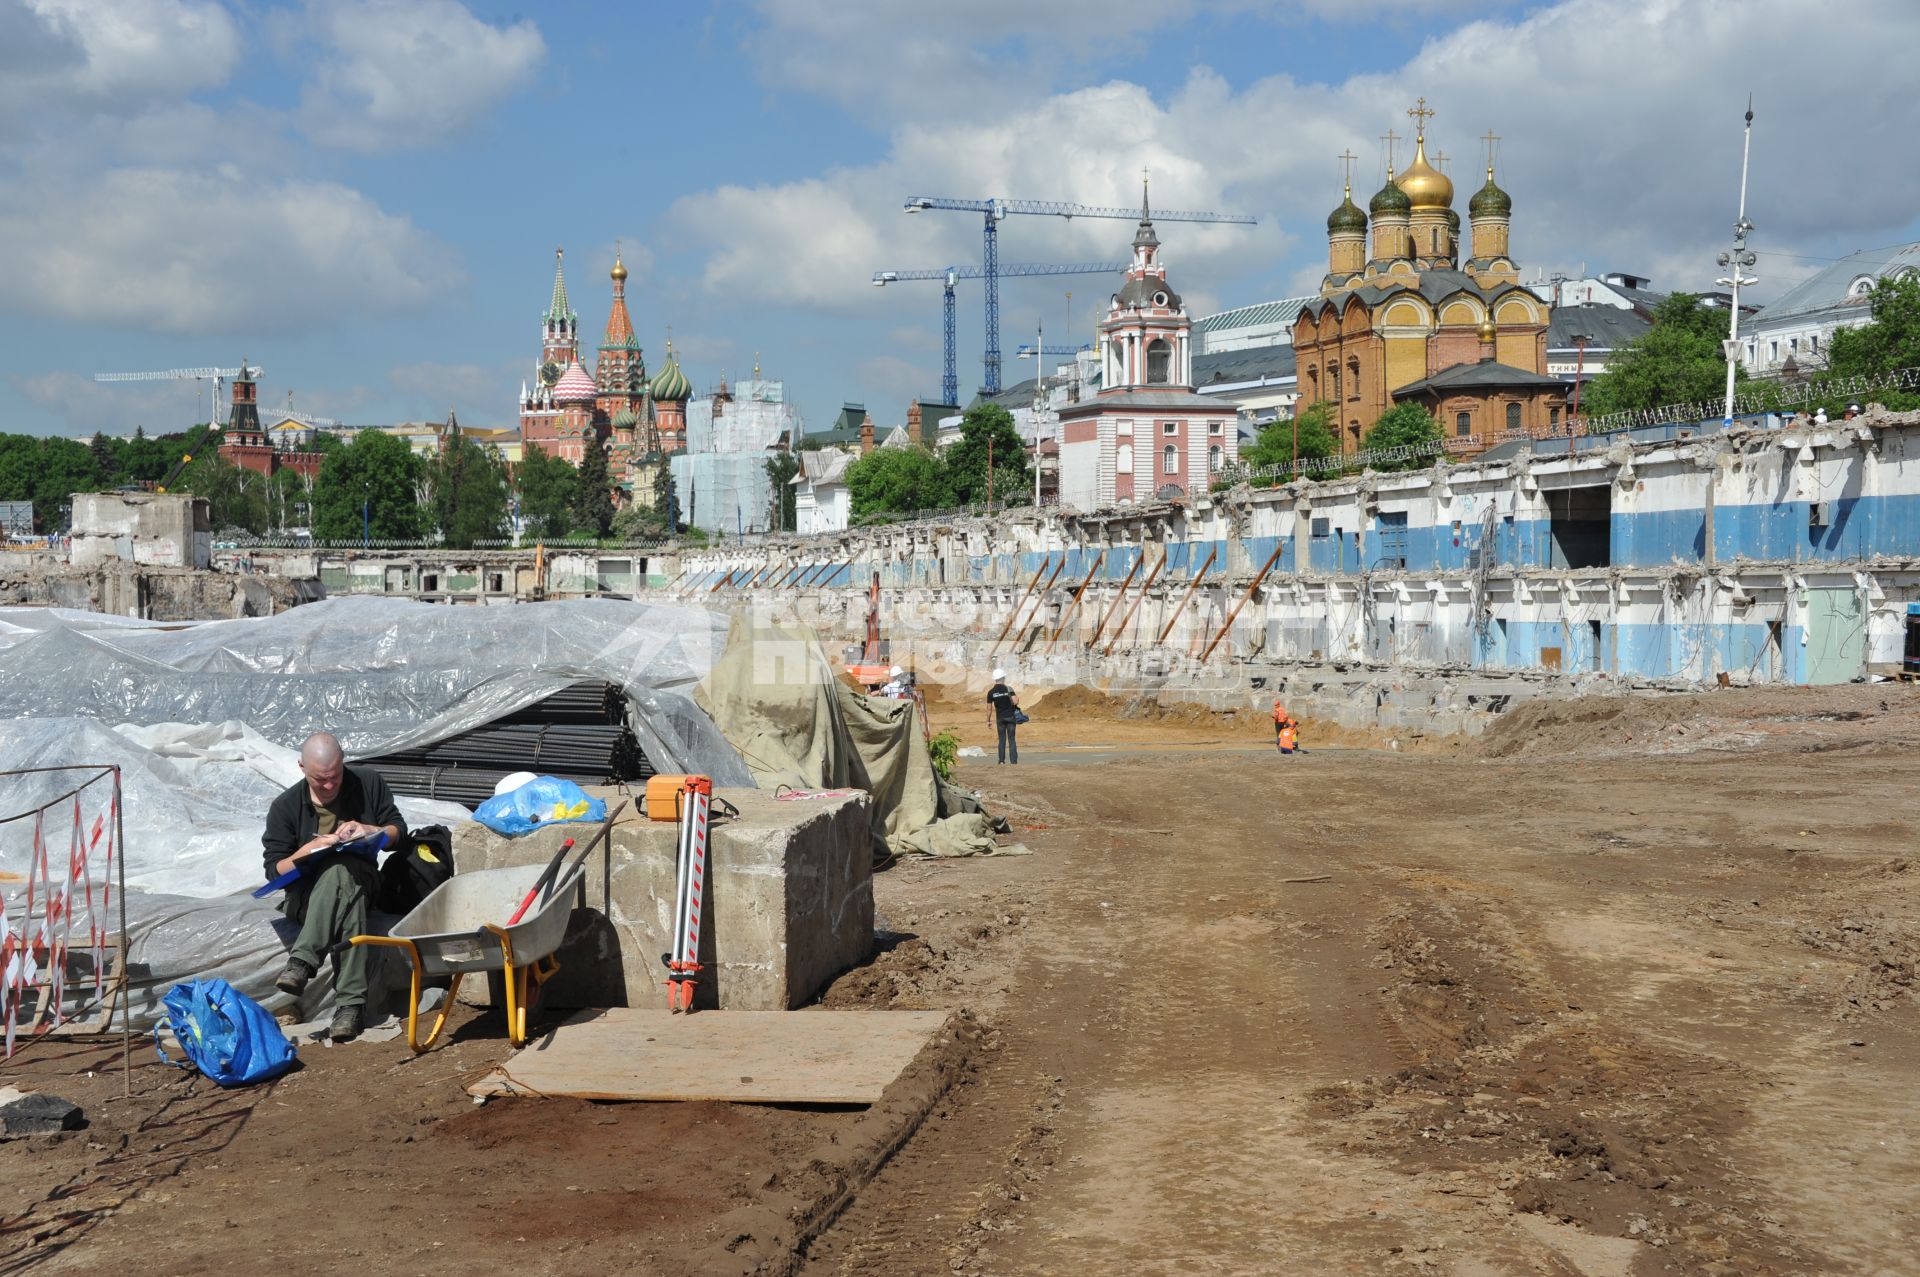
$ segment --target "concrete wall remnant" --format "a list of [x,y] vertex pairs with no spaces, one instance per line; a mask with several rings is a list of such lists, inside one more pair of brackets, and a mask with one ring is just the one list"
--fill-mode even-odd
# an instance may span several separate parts
[[211,565],[212,543],[208,501],[188,494],[152,492],[74,493],[71,532],[71,562],[75,567],[90,568],[116,559],[141,565],[206,569]]

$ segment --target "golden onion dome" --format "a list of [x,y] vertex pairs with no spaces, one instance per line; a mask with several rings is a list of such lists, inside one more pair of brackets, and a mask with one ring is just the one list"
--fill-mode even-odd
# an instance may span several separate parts
[[1477,330],[1480,342],[1493,342],[1497,335],[1495,326],[1492,320],[1489,318],[1482,321]]
[[1450,208],[1453,196],[1453,185],[1449,179],[1430,165],[1424,153],[1424,134],[1417,139],[1415,159],[1395,180],[1408,197],[1413,210]]
[[627,280],[628,272],[617,253],[615,262],[610,272],[610,278],[617,282]]

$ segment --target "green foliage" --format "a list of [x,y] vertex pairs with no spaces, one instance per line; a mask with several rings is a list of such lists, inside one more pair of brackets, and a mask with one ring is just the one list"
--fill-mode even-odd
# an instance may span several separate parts
[[177,488],[208,500],[211,526],[217,531],[234,528],[258,535],[268,530],[270,523],[268,504],[269,480],[259,473],[236,466],[211,449],[196,456],[177,481]]
[[[1377,450],[1442,441],[1443,437],[1439,424],[1424,407],[1416,403],[1403,402],[1385,411],[1364,435],[1362,445],[1364,450]],[[1409,456],[1398,460],[1368,463],[1369,468],[1380,471],[1419,469],[1431,464],[1429,456]]]
[[772,495],[772,512],[774,516],[774,531],[793,531],[797,525],[795,505],[797,494],[791,482],[799,470],[799,460],[792,452],[780,451],[769,456],[765,463],[765,471],[769,481]]
[[1870,296],[1872,320],[1862,327],[1835,331],[1829,346],[1828,369],[1838,376],[1871,376],[1920,366],[1920,275],[1907,274],[1897,278],[1883,278],[1876,283]]
[[[1004,499],[1007,490],[1031,492],[1032,482],[1025,445],[1018,433],[1011,412],[996,403],[978,402],[967,410],[962,421],[960,438],[945,452],[943,459],[951,502],[959,505],[986,501],[988,458],[991,447],[995,503]],[[1003,472],[1011,470],[1016,482],[1003,489]]]
[[596,431],[589,431],[578,475],[578,486],[572,506],[572,527],[593,536],[605,538],[612,530],[615,508],[606,447]]
[[853,462],[846,471],[853,518],[942,508],[955,503],[942,460],[921,447],[878,448]]
[[434,526],[449,547],[469,548],[479,541],[505,538],[508,528],[508,492],[504,466],[497,452],[459,434],[450,437],[442,451],[425,466],[424,481],[428,508]]
[[928,744],[932,764],[942,780],[951,780],[958,756],[959,738],[952,729],[944,729],[930,737]]
[[[1594,416],[1723,398],[1727,365],[1721,343],[1727,337],[1728,317],[1719,310],[1700,307],[1697,294],[1673,293],[1655,308],[1650,330],[1611,357],[1606,371],[1589,382],[1582,390],[1581,415]],[[1735,374],[1744,380],[1744,368]]]
[[681,528],[681,512],[676,484],[672,475],[670,459],[664,455],[659,457],[653,475],[654,509],[661,513],[663,526],[670,535]]
[[[1240,454],[1240,463],[1252,469],[1288,464],[1300,458],[1321,458],[1333,455],[1340,449],[1334,429],[1333,407],[1325,401],[1319,401],[1300,411],[1292,419],[1278,419],[1262,428],[1252,445]],[[1295,449],[1296,429],[1298,442],[1297,454]]]
[[612,528],[612,536],[618,541],[629,541],[662,539],[669,534],[664,517],[658,510],[636,504],[631,504],[620,509],[615,515]]
[[403,440],[379,430],[361,430],[351,443],[325,456],[315,487],[312,529],[315,538],[348,540],[362,537],[363,513],[373,539],[415,539],[423,536],[429,519],[418,501],[417,490],[425,464]]
[[96,474],[105,482],[122,473],[120,454],[123,446],[121,442],[98,431],[88,446],[93,459]]
[[564,459],[548,454],[537,445],[529,443],[524,447],[522,459],[515,470],[515,485],[526,535],[541,539],[564,537],[572,527],[572,512],[579,488],[579,472]]
[[36,520],[43,531],[65,530],[70,517],[70,501],[72,493],[95,491],[104,486],[95,465],[94,456],[87,445],[75,439],[10,435],[0,437],[0,500],[32,500]]

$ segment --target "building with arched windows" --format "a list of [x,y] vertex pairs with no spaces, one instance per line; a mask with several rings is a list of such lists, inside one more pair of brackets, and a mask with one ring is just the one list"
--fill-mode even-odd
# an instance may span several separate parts
[[1741,324],[1742,362],[1752,375],[1776,375],[1793,370],[1810,371],[1825,367],[1830,340],[1838,329],[1863,325],[1871,320],[1871,293],[1881,279],[1920,273],[1920,242],[1858,252],[1832,263],[1787,291]]
[[1420,402],[1439,418],[1451,452],[1475,453],[1508,433],[1543,433],[1561,427],[1567,386],[1546,372],[1549,306],[1521,284],[1508,249],[1512,199],[1495,181],[1490,154],[1485,184],[1469,201],[1470,243],[1461,244],[1452,181],[1427,159],[1424,102],[1413,113],[1420,122],[1413,162],[1396,176],[1389,154],[1387,180],[1364,212],[1353,200],[1350,180],[1342,202],[1328,218],[1329,267],[1319,296],[1302,307],[1292,327],[1298,377],[1296,413],[1320,402],[1330,406],[1344,453],[1360,451],[1366,431],[1397,402]]
[[1192,322],[1159,257],[1159,242],[1144,193],[1130,267],[1101,324],[1101,388],[1097,394],[1060,408],[1059,491],[1061,501],[1087,510],[1119,501],[1206,494],[1213,476],[1238,458],[1237,405],[1220,397],[1206,397],[1194,392]]

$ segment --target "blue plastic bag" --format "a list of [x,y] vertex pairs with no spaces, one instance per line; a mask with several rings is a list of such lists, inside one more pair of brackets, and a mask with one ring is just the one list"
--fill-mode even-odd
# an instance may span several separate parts
[[177,985],[163,998],[169,1027],[188,1058],[176,1064],[161,1046],[159,1025],[154,1030],[155,1045],[162,1061],[184,1069],[190,1064],[222,1087],[244,1086],[278,1077],[294,1065],[297,1051],[270,1014],[223,979],[214,978]]
[[589,797],[581,787],[573,782],[550,776],[538,776],[506,794],[497,795],[485,801],[475,810],[474,818],[495,832],[511,837],[521,835],[544,825],[568,821],[603,821],[606,816],[605,800]]

